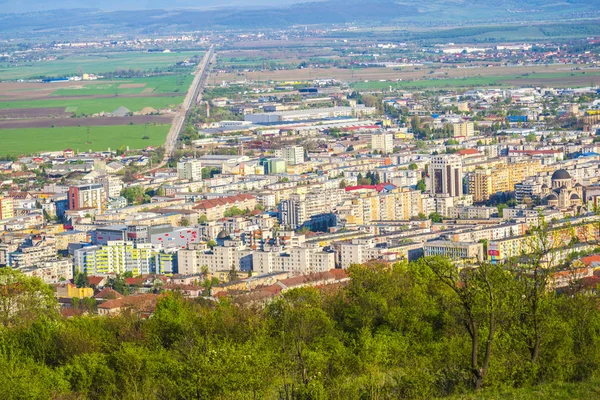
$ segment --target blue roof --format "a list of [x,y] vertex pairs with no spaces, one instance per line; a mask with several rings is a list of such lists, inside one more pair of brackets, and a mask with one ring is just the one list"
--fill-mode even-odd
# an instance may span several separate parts
[[575,157],[575,158],[586,157],[591,157],[600,156],[600,154],[599,154],[595,152],[585,152],[587,153],[583,153]]

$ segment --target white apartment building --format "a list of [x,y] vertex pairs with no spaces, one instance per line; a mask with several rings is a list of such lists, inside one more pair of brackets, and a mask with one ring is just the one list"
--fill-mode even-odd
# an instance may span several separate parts
[[285,147],[281,149],[277,149],[275,152],[275,156],[284,160],[289,165],[294,165],[303,164],[305,160],[304,157],[304,148],[301,146],[293,146],[289,147]]
[[186,180],[193,182],[202,180],[202,163],[200,160],[192,159],[184,160],[177,163],[177,174],[179,179]]
[[394,135],[390,133],[379,133],[371,135],[371,144],[372,150],[377,150],[387,154],[392,153],[394,148],[393,139],[394,139]]
[[437,255],[446,257],[463,262],[469,262],[482,261],[484,256],[483,251],[483,243],[463,242],[437,241],[433,241],[431,242],[426,242],[424,246],[424,252],[425,256],[437,256]]
[[107,198],[114,198],[119,197],[123,186],[122,180],[118,177],[113,175],[107,175],[109,174],[100,176],[96,179],[96,183],[101,184],[104,189],[104,193]]
[[354,239],[351,243],[344,243],[340,245],[341,267],[345,269],[354,264],[362,264],[368,261],[376,259],[380,257],[384,248],[375,247],[375,243],[371,241],[366,242]]
[[429,168],[430,183],[429,190],[434,195],[448,195],[451,197],[463,197],[463,182],[462,161],[458,155],[451,154],[453,155],[437,155],[432,157]]
[[331,252],[324,252],[320,247],[299,247],[281,251],[257,251],[253,253],[253,272],[260,274],[281,271],[291,272],[296,274],[303,275],[312,273],[328,271],[335,268],[335,254]]

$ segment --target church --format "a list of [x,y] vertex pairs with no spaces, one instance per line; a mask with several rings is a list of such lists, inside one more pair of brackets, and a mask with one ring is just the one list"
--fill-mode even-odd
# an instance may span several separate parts
[[560,209],[565,209],[578,208],[583,206],[584,192],[583,194],[584,188],[580,183],[573,184],[573,180],[568,172],[563,169],[561,169],[554,172],[551,178],[551,188],[544,184],[542,187],[542,197],[546,205]]

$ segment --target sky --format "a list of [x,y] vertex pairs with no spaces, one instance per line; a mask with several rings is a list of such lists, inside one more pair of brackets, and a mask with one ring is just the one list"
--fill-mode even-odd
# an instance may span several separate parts
[[155,9],[163,9],[194,8],[203,9],[219,7],[241,7],[264,6],[279,6],[308,1],[309,0],[170,0],[166,1],[162,0],[105,0],[101,1],[95,0],[0,0],[0,13],[20,13],[42,11],[54,9],[91,8],[100,9],[105,11],[124,10]]

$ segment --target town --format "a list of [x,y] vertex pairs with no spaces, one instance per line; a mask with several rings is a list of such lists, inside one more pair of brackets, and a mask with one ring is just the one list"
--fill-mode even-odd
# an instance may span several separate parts
[[[600,127],[600,91],[595,88],[557,88],[475,89],[432,94],[420,91],[404,91],[393,96],[371,92],[360,93],[333,79],[298,83],[241,91],[239,84],[207,86],[202,103],[191,112],[171,161],[161,169],[151,167],[159,162],[162,148],[108,149],[103,152],[84,152],[71,149],[18,157],[0,162],[2,185],[0,263],[54,284],[68,314],[73,311],[70,299],[91,297],[99,301],[98,312],[114,312],[142,294],[156,298],[162,291],[180,291],[191,297],[249,296],[267,300],[285,288],[347,280],[343,271],[352,265],[376,261],[388,263],[435,255],[447,256],[462,264],[499,263],[530,252],[529,232],[544,222],[553,233],[552,261],[570,268],[573,254],[578,254],[578,279],[595,280],[596,261],[586,261],[585,256],[597,252],[600,143],[595,137]],[[104,302],[107,290],[119,299]],[[123,281],[120,294],[113,291],[117,282]]]
[[561,3],[428,0],[417,5],[397,0],[339,0],[266,2],[245,0],[234,3],[177,1],[177,6],[152,2],[55,3],[8,0],[0,11],[0,334],[0,397],[8,399],[276,399],[587,399],[600,397],[600,31],[597,6],[592,0],[577,0]]

